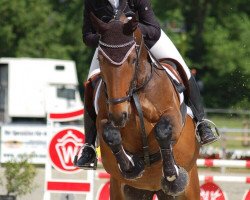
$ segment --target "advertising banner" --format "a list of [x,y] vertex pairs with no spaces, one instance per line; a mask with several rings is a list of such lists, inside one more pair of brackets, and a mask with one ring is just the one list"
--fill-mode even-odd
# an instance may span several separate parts
[[4,163],[20,156],[21,155],[25,154],[29,155],[32,154],[31,162],[35,164],[45,164],[46,160],[47,153],[46,149],[47,135],[47,129],[46,125],[27,125],[5,125],[1,126],[1,137],[0,161],[2,163]]

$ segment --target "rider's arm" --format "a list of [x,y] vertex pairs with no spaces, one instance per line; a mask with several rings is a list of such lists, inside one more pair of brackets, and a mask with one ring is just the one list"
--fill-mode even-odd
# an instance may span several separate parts
[[88,0],[85,0],[84,3],[83,20],[82,34],[83,42],[88,46],[93,47],[97,47],[100,38],[99,33],[98,35],[92,25],[90,17],[91,9],[90,4]]
[[148,48],[151,48],[160,37],[161,31],[160,25],[159,25],[158,21],[157,21],[151,6],[150,0],[134,0],[136,8],[135,9],[137,10],[139,19],[139,27],[143,34]]

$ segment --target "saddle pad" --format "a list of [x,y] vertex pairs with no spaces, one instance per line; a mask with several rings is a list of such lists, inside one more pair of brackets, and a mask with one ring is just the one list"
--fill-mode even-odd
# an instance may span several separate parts
[[102,79],[100,79],[100,80],[96,87],[96,90],[94,98],[94,105],[96,114],[98,114],[99,109],[98,105],[98,101],[100,94],[100,90],[102,82]]
[[183,82],[177,70],[175,69],[174,68],[174,67],[167,63],[161,62],[160,61],[161,66],[162,66],[170,71],[171,71],[171,72],[176,79],[178,79],[178,82],[183,84]]

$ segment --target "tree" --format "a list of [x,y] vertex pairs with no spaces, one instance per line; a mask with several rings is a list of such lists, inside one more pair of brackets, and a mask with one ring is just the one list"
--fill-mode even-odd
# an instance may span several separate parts
[[[171,28],[168,27],[168,34],[177,46],[190,67],[195,66],[199,71],[205,84],[204,97],[206,106],[213,107],[231,107],[235,105],[239,105],[239,102],[245,102],[250,99],[249,88],[250,88],[249,77],[249,62],[250,47],[248,38],[250,25],[249,12],[249,7],[247,1],[243,0],[234,1],[234,0],[211,1],[205,0],[185,0],[181,1],[170,1],[164,6],[161,1],[153,2],[157,12],[162,12],[163,14],[159,15],[161,20],[164,20],[164,16],[168,21],[174,21],[179,20],[179,24],[183,23],[184,29],[184,33],[171,33]],[[177,16],[175,10],[181,11]],[[179,40],[184,36],[185,40]],[[235,95],[236,91],[238,95]]]
[[[11,195],[18,196],[22,196],[28,193],[31,193],[34,188],[36,188],[36,185],[34,185],[34,179],[37,173],[37,170],[34,165],[30,164],[30,160],[33,155],[29,155],[22,155],[18,158],[13,159],[5,163],[4,167],[5,167],[4,173],[4,177],[0,177],[2,178],[0,179],[2,184],[4,183],[6,190],[7,194],[5,195],[9,196]],[[7,199],[13,199],[11,198],[4,198]],[[4,179],[6,181],[1,181]]]
[[61,39],[63,31],[64,21],[64,16],[62,16],[53,11],[51,6],[46,0],[42,1],[23,1],[15,0],[11,1],[5,0],[0,0],[0,11],[1,15],[0,22],[1,31],[0,34],[0,46],[1,44],[0,55],[1,57],[5,56],[12,57],[19,57],[23,56],[30,57],[69,58],[68,51],[68,47],[61,44]]

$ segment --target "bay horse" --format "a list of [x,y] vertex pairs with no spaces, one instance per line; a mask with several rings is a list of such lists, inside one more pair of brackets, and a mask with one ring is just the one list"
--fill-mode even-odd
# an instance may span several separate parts
[[183,200],[200,200],[199,182],[196,162],[199,151],[199,146],[195,136],[195,127],[193,119],[189,116],[185,115],[183,120],[180,108],[180,98],[170,78],[160,65],[152,64],[142,34],[138,28],[138,23],[134,17],[129,21],[124,17],[104,23],[91,13],[91,19],[95,28],[100,35],[98,58],[100,65],[100,73],[102,80],[99,86],[98,111],[96,122],[103,166],[110,175],[110,200],[151,200],[155,194],[161,200],[165,199],[170,200],[174,199]]

